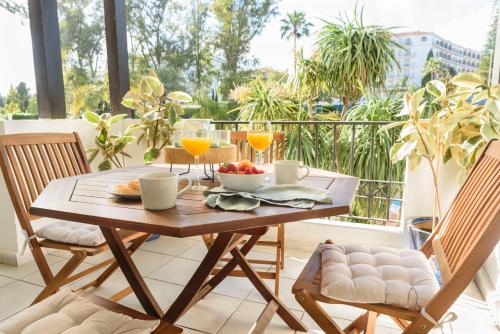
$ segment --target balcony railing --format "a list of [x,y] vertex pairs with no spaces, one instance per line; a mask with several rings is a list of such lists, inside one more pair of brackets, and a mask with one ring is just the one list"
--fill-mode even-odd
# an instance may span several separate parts
[[[307,165],[331,171],[352,175],[360,178],[360,184],[350,216],[335,217],[340,220],[369,224],[392,226],[399,226],[405,185],[404,180],[404,163],[391,164],[389,150],[397,137],[397,129],[392,129],[387,132],[378,133],[378,128],[391,122],[387,121],[272,121],[274,130],[284,132],[286,136],[286,158],[301,160]],[[218,129],[245,130],[246,121],[212,121]]]

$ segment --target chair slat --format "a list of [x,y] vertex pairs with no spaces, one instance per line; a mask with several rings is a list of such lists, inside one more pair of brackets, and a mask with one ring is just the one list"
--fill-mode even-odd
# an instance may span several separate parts
[[16,157],[21,168],[24,178],[24,180],[27,186],[31,199],[30,205],[37,198],[38,194],[32,178],[31,172],[28,167],[26,160],[26,159],[20,146],[14,146],[14,151],[16,155]]
[[16,189],[21,193],[21,197],[24,202],[18,204],[25,209],[26,213],[31,204],[30,196],[29,196],[24,179],[21,168],[17,160],[14,150],[13,146],[6,146],[5,149],[8,156],[9,160],[8,162],[12,171],[15,176],[16,180],[12,180],[12,183],[14,183],[14,189]]
[[54,154],[55,160],[63,177],[67,177],[70,176],[70,175],[67,170],[62,156],[58,146],[57,144],[49,144]]
[[49,144],[44,144],[43,147],[48,157],[48,158],[47,162],[51,165],[50,170],[52,170],[54,175],[54,178],[58,179],[63,177],[63,175],[61,171],[61,169],[58,163],[54,152],[51,145]]
[[29,146],[27,145],[24,145],[20,146],[23,154],[26,160],[27,160],[28,166],[30,170],[32,179],[33,179],[35,187],[36,187],[37,196],[43,189],[43,185],[41,179],[40,172],[37,167],[35,163]]
[[47,174],[48,179],[49,177],[49,181],[50,181],[62,176],[57,176],[52,165],[52,163],[49,158],[50,154],[47,150],[46,146],[42,144],[37,144],[36,146],[40,155],[42,159],[43,166],[45,167],[45,171]]
[[65,148],[70,160],[71,164],[76,175],[79,175],[85,173],[81,170],[76,157],[76,153],[73,151],[73,147],[68,143],[64,143]]
[[43,159],[44,159],[41,154],[37,145],[29,145],[31,151],[33,156],[34,161],[37,166],[39,173],[43,186],[44,188],[48,184],[50,180],[44,164],[43,163]]
[[500,146],[497,141],[493,141],[488,147],[472,171],[447,213],[439,227],[439,232],[435,238],[439,238],[441,249],[437,249],[447,261],[452,276],[461,268],[461,264],[470,256],[474,256],[473,252],[478,246],[478,242],[498,212],[500,205]]
[[56,144],[58,147],[60,152],[63,159],[63,164],[64,164],[69,175],[69,176],[73,176],[77,175],[72,164],[65,146],[64,143],[60,143]]

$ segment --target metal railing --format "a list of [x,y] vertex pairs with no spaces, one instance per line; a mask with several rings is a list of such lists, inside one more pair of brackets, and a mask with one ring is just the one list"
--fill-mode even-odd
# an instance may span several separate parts
[[[292,159],[303,160],[307,165],[331,171],[352,175],[360,178],[360,183],[350,215],[334,218],[348,221],[380,225],[399,226],[405,185],[404,180],[404,163],[398,163],[394,165],[390,162],[389,149],[397,137],[397,129],[392,129],[387,132],[378,133],[378,129],[382,126],[391,123],[390,121],[271,121],[274,130],[284,132],[286,136],[286,159]],[[211,121],[218,129],[244,130],[248,121],[224,121]]]

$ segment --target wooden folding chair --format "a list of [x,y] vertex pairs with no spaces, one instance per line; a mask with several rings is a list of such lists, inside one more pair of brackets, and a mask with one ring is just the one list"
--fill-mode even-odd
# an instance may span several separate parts
[[[271,265],[275,266],[275,272],[258,272],[261,277],[275,280],[275,293],[279,296],[280,276],[280,270],[284,269],[285,253],[285,228],[284,224],[278,224],[276,240],[267,241],[269,240],[258,241],[257,245],[276,247],[276,260],[271,260],[249,259],[250,263],[256,264]],[[256,160],[256,151],[250,147],[247,141],[247,131],[231,131],[231,143],[237,146],[237,161],[246,159],[255,162]],[[273,140],[270,146],[264,153],[264,163],[271,163],[275,160],[283,160],[285,157],[285,134],[282,132],[275,132],[273,136]],[[202,237],[209,248],[214,239],[213,236],[208,235]],[[240,270],[234,270],[232,275],[239,276],[244,275]],[[229,259],[222,259],[226,261]]]
[[[16,214],[33,256],[46,286],[36,298],[33,303],[40,301],[58,291],[61,286],[68,284],[108,265],[108,268],[97,278],[81,288],[99,287],[119,267],[113,258],[109,259],[80,272],[73,274],[79,265],[89,256],[96,255],[108,249],[108,245],[104,243],[97,246],[85,246],[38,238],[32,225],[32,221],[38,218],[30,215],[29,210],[32,203],[52,179],[90,173],[90,167],[86,159],[83,146],[77,133],[39,133],[4,135],[0,137],[0,165]],[[73,255],[57,274],[53,275],[41,248],[70,251]],[[123,242],[131,242],[128,251],[134,253],[149,236],[141,232],[120,231]],[[110,298],[117,301],[133,291],[129,287]]]
[[[472,280],[499,241],[500,233],[500,141],[492,141],[486,147],[444,218],[421,249],[428,259],[434,253],[443,277],[443,285],[422,310],[412,310],[387,304],[366,304],[337,300],[325,296],[320,293],[321,279],[321,253],[317,249],[303,270],[292,289],[297,300],[307,312],[326,333],[374,333],[377,315],[386,314],[392,318],[405,334],[427,333],[435,327],[442,324],[440,320]],[[317,301],[334,304],[345,304],[368,310],[342,330],[321,307]]]

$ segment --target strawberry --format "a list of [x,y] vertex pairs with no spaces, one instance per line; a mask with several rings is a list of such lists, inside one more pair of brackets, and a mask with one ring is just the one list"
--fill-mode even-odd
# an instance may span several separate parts
[[245,171],[241,171],[241,170],[236,173],[238,174],[245,174]]
[[252,169],[253,174],[257,174],[258,169],[254,166],[250,169]]
[[238,170],[237,166],[235,164],[231,163],[229,163],[228,166],[228,170],[232,171],[236,173]]
[[249,174],[250,175],[255,174],[252,168],[247,168],[245,172],[245,174]]
[[230,170],[230,171],[227,172],[227,174],[236,174],[234,172]]
[[228,170],[227,166],[223,165],[220,167],[219,166],[218,172],[221,173],[227,173],[228,171]]
[[262,170],[257,170],[256,174],[264,174],[264,171]]

